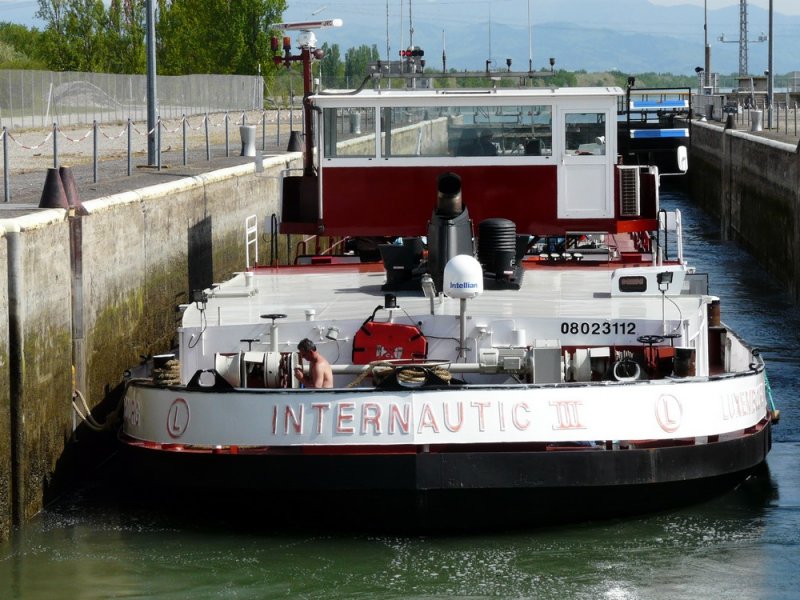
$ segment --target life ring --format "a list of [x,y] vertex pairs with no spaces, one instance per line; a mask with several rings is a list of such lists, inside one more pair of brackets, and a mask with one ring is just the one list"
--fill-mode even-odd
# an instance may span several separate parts
[[[630,382],[638,380],[641,375],[641,369],[635,360],[626,359],[624,360],[618,361],[614,364],[613,371],[614,379],[621,382]],[[621,367],[622,369],[622,373],[618,372]],[[631,366],[633,367],[631,371]]]

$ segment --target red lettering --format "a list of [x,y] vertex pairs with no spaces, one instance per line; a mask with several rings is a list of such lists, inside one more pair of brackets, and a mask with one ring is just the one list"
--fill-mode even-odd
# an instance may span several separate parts
[[522,402],[514,405],[512,412],[512,421],[515,428],[520,431],[524,431],[528,429],[530,425],[530,420],[526,418],[523,420],[520,416],[520,411],[523,410],[527,413],[530,414],[530,409],[526,403]]
[[478,401],[474,401],[469,404],[474,408],[478,409],[479,429],[480,433],[485,431],[485,419],[484,412],[486,408],[490,406],[490,402],[486,401],[476,402]]
[[410,404],[403,404],[403,414],[400,413],[400,409],[397,404],[391,403],[389,408],[390,412],[389,419],[389,433],[392,434],[396,433],[396,425],[401,434],[408,434],[410,430]]
[[381,414],[381,408],[379,404],[369,402],[371,403],[364,403],[362,407],[362,418],[361,429],[362,433],[367,433],[368,426],[371,424],[373,428],[373,433],[378,434],[382,433],[380,420]]
[[302,404],[299,407],[299,415],[295,414],[292,406],[288,405],[285,407],[284,418],[284,432],[287,436],[290,432],[290,427],[294,429],[294,432],[298,434],[302,433],[304,413],[304,408]]
[[463,425],[464,417],[464,412],[463,403],[459,401],[457,404],[457,411],[458,421],[454,424],[450,422],[450,407],[449,403],[444,403],[444,426],[451,432],[456,432],[460,431]]
[[439,428],[432,410],[429,404],[425,403],[423,406],[422,413],[420,417],[420,422],[418,428],[418,433],[422,432],[423,428],[430,427],[435,433],[439,433]]
[[323,429],[324,414],[328,410],[330,410],[330,403],[312,403],[311,407],[316,413],[316,418],[317,422],[316,431],[317,434],[321,434]]
[[558,424],[553,426],[553,430],[561,430],[584,429],[587,428],[581,424],[579,412],[579,408],[583,403],[579,401],[574,401],[568,400],[566,401],[551,401],[550,405],[556,409],[556,416]]
[[503,409],[504,407],[502,401],[498,401],[498,413],[499,425],[500,431],[506,431],[505,422],[505,415]]
[[352,412],[348,412],[353,410],[355,406],[353,402],[343,402],[337,405],[337,420],[336,433],[346,433],[351,434],[355,432],[352,423],[354,419]]

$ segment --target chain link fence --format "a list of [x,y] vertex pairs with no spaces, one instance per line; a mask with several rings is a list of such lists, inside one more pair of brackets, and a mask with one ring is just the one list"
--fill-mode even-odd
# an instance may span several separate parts
[[[127,120],[140,121],[147,120],[147,83],[145,75],[134,75],[16,70],[0,70],[0,125],[10,129],[45,128],[56,122],[61,126],[122,122]],[[202,114],[264,109],[264,79],[260,76],[218,75],[187,75],[183,76],[157,76],[156,83],[158,103],[157,114],[164,120]]]

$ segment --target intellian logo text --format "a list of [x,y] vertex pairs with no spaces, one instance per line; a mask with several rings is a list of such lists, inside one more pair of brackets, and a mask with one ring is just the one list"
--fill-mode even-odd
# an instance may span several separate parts
[[478,284],[474,282],[450,282],[450,289],[468,289],[477,288]]

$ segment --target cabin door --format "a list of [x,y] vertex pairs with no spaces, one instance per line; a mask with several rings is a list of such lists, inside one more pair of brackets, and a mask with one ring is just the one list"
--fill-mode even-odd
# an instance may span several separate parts
[[615,150],[607,145],[606,141],[611,139],[608,129],[612,121],[611,110],[602,110],[560,109],[559,114],[559,146],[557,151],[560,155],[558,185],[558,219],[593,219],[613,217],[613,191],[611,175]]

